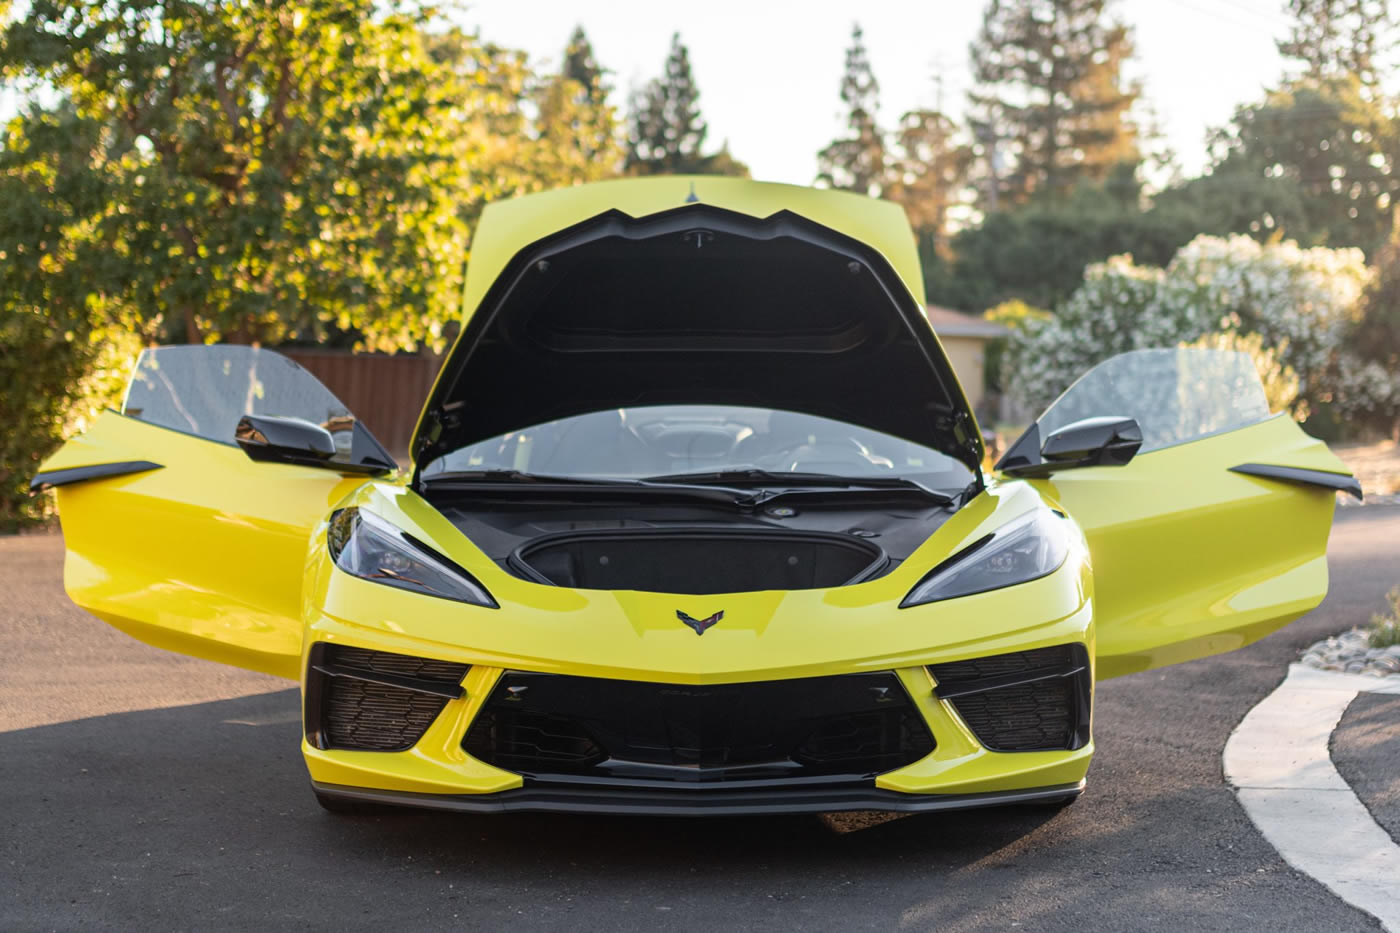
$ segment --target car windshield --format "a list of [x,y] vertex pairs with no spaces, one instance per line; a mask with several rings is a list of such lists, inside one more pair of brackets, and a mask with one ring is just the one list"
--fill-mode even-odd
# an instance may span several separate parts
[[945,454],[871,429],[808,414],[763,408],[711,405],[667,405],[606,410],[555,420],[479,442],[440,457],[424,466],[423,477],[452,472],[501,470],[542,475],[632,479],[679,474],[753,470],[831,475],[847,478],[900,477],[938,488],[962,488],[974,479],[967,467]]

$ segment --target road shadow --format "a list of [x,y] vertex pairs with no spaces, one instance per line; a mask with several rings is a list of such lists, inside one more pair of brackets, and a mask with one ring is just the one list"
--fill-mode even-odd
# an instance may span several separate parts
[[[1193,917],[1197,929],[1228,929],[1243,901],[1304,900],[1307,930],[1336,908],[1327,894],[1313,890],[1219,814],[1236,808],[1224,788],[1162,784],[1156,793],[1116,786],[1113,772],[1134,766],[1110,755],[1091,774],[1091,795],[1063,812],[1015,807],[907,817],[852,833],[835,834],[816,817],[682,819],[595,817],[546,814],[480,815],[404,810],[349,817],[323,813],[313,800],[300,754],[296,690],[237,699],[89,718],[0,734],[0,923],[5,930],[78,926],[207,929],[354,928],[394,921],[403,929],[473,928],[586,929],[724,928],[885,929],[1080,929],[1100,916]],[[1365,929],[1365,920],[1348,911],[1336,919],[1346,928]]]

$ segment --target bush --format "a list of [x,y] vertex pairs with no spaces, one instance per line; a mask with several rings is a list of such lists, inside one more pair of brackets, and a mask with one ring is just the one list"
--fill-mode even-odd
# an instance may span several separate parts
[[1298,390],[1291,407],[1296,416],[1306,414],[1310,404],[1334,403],[1344,410],[1376,404],[1392,387],[1347,347],[1359,313],[1359,300],[1370,277],[1360,250],[1302,249],[1292,242],[1263,244],[1243,235],[1226,238],[1200,236],[1181,249],[1165,269],[1136,265],[1126,256],[1086,268],[1083,283],[1050,321],[1032,322],[1012,334],[1008,350],[1012,397],[1033,410],[1040,410],[1086,370],[1105,359],[1128,350],[1189,344],[1214,333],[1256,337],[1259,351],[1270,351],[1267,366],[1291,369]]
[[99,326],[66,331],[58,320],[41,310],[0,308],[0,384],[8,387],[0,396],[0,502],[0,533],[10,533],[48,520],[53,514],[53,494],[31,495],[28,484],[41,464],[70,435],[81,432],[103,407],[118,403],[141,344],[140,338],[125,329]]

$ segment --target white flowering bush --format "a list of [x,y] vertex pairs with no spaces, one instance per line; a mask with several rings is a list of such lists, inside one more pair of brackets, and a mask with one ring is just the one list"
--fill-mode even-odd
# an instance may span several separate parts
[[[1030,410],[1040,411],[1082,373],[1104,359],[1129,350],[1194,344],[1214,334],[1259,339],[1229,345],[1252,351],[1264,374],[1283,379],[1271,399],[1293,394],[1288,407],[1303,415],[1308,401],[1337,403],[1342,409],[1386,403],[1377,397],[1397,391],[1394,385],[1377,386],[1378,378],[1345,349],[1345,340],[1355,324],[1369,273],[1360,249],[1302,249],[1292,242],[1262,244],[1247,236],[1199,237],[1180,249],[1166,269],[1134,265],[1130,257],[1117,257],[1086,269],[1084,282],[1050,320],[1032,323],[1012,335],[1008,351],[1011,395]],[[1296,378],[1296,394],[1288,388]]]

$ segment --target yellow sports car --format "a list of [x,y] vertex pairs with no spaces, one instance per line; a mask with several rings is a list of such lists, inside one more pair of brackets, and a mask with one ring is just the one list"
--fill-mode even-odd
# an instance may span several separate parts
[[1338,490],[1360,491],[1340,461],[1284,414],[1271,414],[1248,356],[1196,349],[1142,350],[1106,361],[1067,390],[989,471],[973,413],[926,318],[914,238],[898,206],[844,193],[703,176],[622,180],[539,194],[490,206],[479,223],[469,270],[463,328],[425,405],[404,470],[309,373],[274,352],[239,346],[171,346],[145,351],[124,402],[46,461],[34,485],[56,487],[67,549],[65,586],[76,603],[130,635],[162,647],[301,681],[305,756],[316,795],[329,810],[386,803],[475,811],[544,810],[694,815],[872,809],[918,811],[1012,803],[1062,804],[1080,794],[1091,756],[1094,681],[1241,647],[1317,606],[1328,585],[1324,553]]

